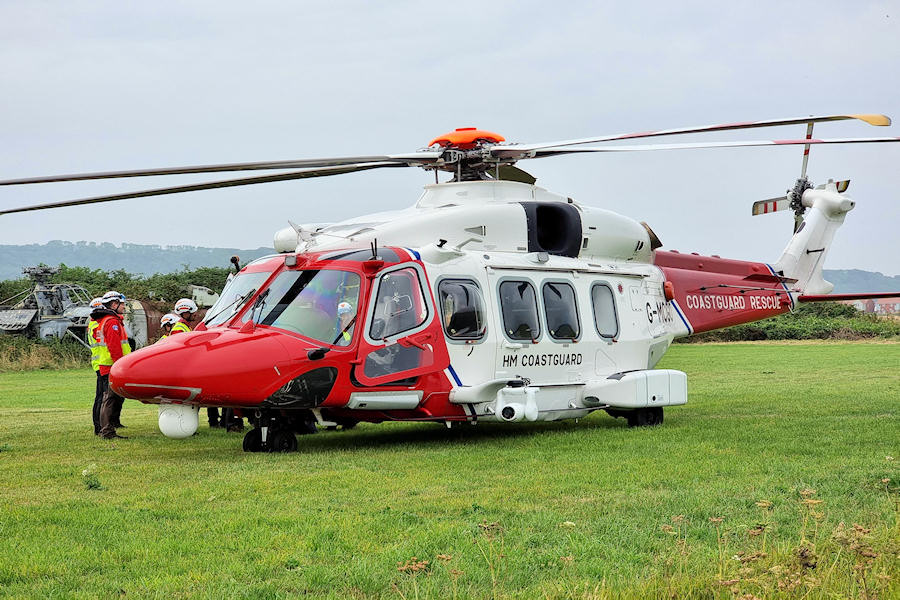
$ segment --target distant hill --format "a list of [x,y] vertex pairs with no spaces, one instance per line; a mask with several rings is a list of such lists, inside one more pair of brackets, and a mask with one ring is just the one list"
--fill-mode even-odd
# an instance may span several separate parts
[[835,285],[834,293],[875,292],[895,292],[900,291],[900,276],[886,276],[879,272],[872,272],[855,269],[848,270],[824,270],[824,278]]
[[[17,279],[22,276],[22,267],[43,263],[49,265],[64,263],[68,266],[80,266],[110,271],[120,269],[133,274],[148,275],[181,271],[186,267],[192,269],[200,267],[228,267],[231,255],[239,255],[242,263],[275,252],[270,248],[261,247],[256,249],[214,248],[191,246],[166,246],[123,243],[119,246],[109,243],[52,241],[45,244],[15,245],[0,245],[0,280]],[[886,276],[881,273],[852,269],[848,270],[824,270],[825,279],[835,284],[835,293],[900,291],[900,276]]]
[[231,256],[238,255],[243,263],[255,258],[274,253],[274,249],[261,247],[256,249],[212,248],[182,245],[174,246],[145,245],[124,243],[119,246],[109,243],[56,241],[43,244],[15,245],[0,245],[0,280],[15,279],[22,277],[22,268],[39,264],[56,265],[63,263],[70,267],[79,266],[110,271],[120,269],[133,274],[150,275],[157,273],[168,273],[201,267],[228,267]]

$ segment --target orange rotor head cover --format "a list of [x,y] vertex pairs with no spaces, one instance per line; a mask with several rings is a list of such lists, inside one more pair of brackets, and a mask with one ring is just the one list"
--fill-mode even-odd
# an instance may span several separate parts
[[451,147],[463,150],[473,149],[479,141],[485,141],[497,143],[505,141],[504,137],[498,134],[492,132],[480,130],[473,127],[459,128],[452,132],[437,137],[430,141],[428,145],[429,147],[437,144],[443,147]]

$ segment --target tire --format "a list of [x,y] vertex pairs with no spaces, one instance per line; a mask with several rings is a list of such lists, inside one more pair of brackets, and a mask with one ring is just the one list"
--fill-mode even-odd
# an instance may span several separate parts
[[637,409],[629,412],[624,415],[627,421],[629,427],[642,427],[657,426],[662,424],[664,419],[662,407],[651,407],[653,408]]
[[262,449],[262,437],[261,430],[255,427],[246,433],[242,443],[243,450],[246,452],[260,452]]
[[298,446],[297,439],[293,432],[287,429],[278,429],[273,433],[268,441],[268,448],[269,452],[281,453],[292,452],[296,451]]
[[296,416],[292,416],[289,422],[290,424],[290,429],[297,435],[305,435],[317,433],[318,430],[316,418],[311,411],[301,411]]

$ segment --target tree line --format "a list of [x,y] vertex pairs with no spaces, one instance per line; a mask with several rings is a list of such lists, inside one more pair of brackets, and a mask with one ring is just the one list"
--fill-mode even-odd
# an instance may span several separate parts
[[[109,290],[115,290],[125,294],[127,298],[158,302],[171,303],[187,294],[187,286],[192,285],[204,286],[217,293],[221,293],[230,269],[223,267],[203,267],[192,269],[185,267],[176,272],[146,276],[130,273],[122,269],[111,270],[95,269],[80,266],[72,267],[60,263],[58,273],[49,278],[52,283],[63,283],[78,284],[84,287],[92,297],[99,296]],[[25,276],[20,278],[0,281],[0,302],[29,289],[33,286],[33,281]]]

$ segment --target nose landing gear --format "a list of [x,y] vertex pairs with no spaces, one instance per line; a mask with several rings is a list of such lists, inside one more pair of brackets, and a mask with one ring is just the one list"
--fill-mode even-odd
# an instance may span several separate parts
[[298,444],[296,434],[300,435],[316,433],[315,416],[309,411],[273,411],[261,410],[256,412],[250,420],[254,427],[245,436],[242,444],[244,452],[292,452],[297,450]]

